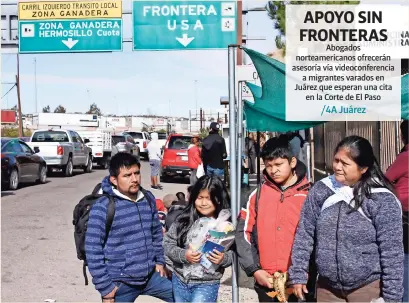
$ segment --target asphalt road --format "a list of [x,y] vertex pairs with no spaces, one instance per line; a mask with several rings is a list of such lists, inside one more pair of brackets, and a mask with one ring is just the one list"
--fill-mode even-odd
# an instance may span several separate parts
[[[106,170],[95,169],[91,174],[84,174],[80,169],[72,178],[65,178],[56,174],[50,177],[47,184],[25,186],[13,192],[6,191],[1,193],[1,265],[2,273],[1,302],[43,302],[49,298],[58,302],[101,302],[100,297],[93,285],[89,274],[89,285],[85,286],[82,271],[82,262],[77,259],[73,235],[72,215],[74,207],[82,197],[90,193],[94,187],[107,174]],[[173,184],[165,183],[163,191],[153,191],[154,196],[161,198],[168,193],[185,192],[188,185],[188,179],[181,185],[182,179]],[[150,172],[148,162],[142,162],[142,187],[150,189]],[[149,297],[139,297],[138,302],[154,302],[160,301]]]

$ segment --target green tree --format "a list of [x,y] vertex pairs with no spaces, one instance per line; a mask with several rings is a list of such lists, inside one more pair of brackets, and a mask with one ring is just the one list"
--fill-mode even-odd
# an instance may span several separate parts
[[88,114],[92,114],[100,116],[102,115],[102,113],[100,109],[95,102],[90,105],[90,109],[85,113]]
[[276,47],[283,50],[283,54],[285,55],[286,46],[285,42],[286,30],[286,11],[285,7],[287,4],[316,5],[320,4],[333,5],[340,5],[345,4],[356,5],[360,3],[360,1],[332,1],[329,0],[325,1],[307,1],[309,2],[301,1],[269,1],[266,7],[267,12],[269,16],[274,22],[274,28],[279,32],[275,39]]
[[45,113],[50,113],[51,112],[50,107],[48,104],[46,107],[43,107],[42,112]]
[[66,109],[61,105],[59,105],[56,109],[55,107],[54,113],[66,113]]
[[199,133],[199,136],[201,140],[202,140],[208,136],[210,131],[210,128],[202,128]]
[[166,133],[168,132],[164,129],[161,129],[156,132],[158,133]]

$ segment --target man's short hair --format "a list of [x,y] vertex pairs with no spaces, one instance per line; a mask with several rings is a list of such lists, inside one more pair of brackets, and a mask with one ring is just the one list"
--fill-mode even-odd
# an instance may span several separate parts
[[117,177],[118,177],[119,173],[120,173],[120,169],[124,167],[129,169],[130,168],[135,165],[137,165],[140,169],[141,165],[138,160],[135,156],[125,152],[120,152],[116,154],[111,158],[109,170],[110,176]]
[[269,160],[274,160],[280,158],[286,159],[290,161],[294,156],[291,151],[290,144],[288,139],[286,135],[282,135],[279,137],[275,137],[268,140],[263,147],[262,151],[261,152],[261,156],[264,161]]

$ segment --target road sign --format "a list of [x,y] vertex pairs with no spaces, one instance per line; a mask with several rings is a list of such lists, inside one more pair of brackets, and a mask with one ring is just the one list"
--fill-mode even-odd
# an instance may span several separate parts
[[117,51],[122,51],[122,19],[91,19],[89,20],[47,20],[19,21],[19,52],[23,53],[82,52]]
[[[261,84],[258,73],[254,66],[255,65],[240,65],[236,67],[236,77],[237,87],[239,87],[239,83],[240,81],[244,81],[248,82],[261,86]],[[250,101],[254,99],[252,94],[248,86],[244,83],[243,82],[242,89],[242,98]]]
[[122,0],[100,0],[98,1],[80,1],[62,2],[58,1],[38,2],[40,1],[32,2],[19,2],[19,20],[44,20],[67,19],[90,19],[113,18],[122,18]]
[[133,50],[160,50],[201,49],[226,49],[228,45],[237,43],[237,9],[235,1],[164,1],[133,1]]

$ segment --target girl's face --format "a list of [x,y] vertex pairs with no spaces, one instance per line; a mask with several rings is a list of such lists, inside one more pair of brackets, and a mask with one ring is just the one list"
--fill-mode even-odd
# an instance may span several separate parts
[[210,194],[207,189],[203,189],[199,194],[195,202],[195,206],[197,210],[202,216],[207,217],[213,217],[216,210],[215,206],[211,200]]
[[356,162],[351,159],[349,153],[345,148],[341,148],[335,155],[333,161],[333,170],[337,181],[345,185],[352,186],[358,182],[361,178],[363,174],[367,171],[367,168],[362,168],[358,166]]

